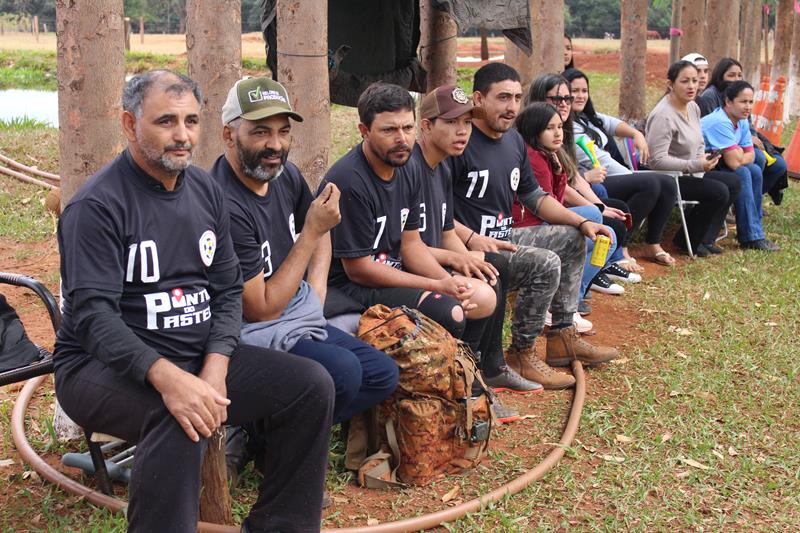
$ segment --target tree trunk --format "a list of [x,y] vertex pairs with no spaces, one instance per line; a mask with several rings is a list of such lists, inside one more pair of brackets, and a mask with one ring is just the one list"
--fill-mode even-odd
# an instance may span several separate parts
[[743,5],[741,26],[743,31],[741,39],[740,58],[743,68],[743,77],[756,88],[760,82],[761,44],[761,0],[743,0]]
[[187,4],[187,28],[186,39],[188,62],[188,75],[198,83],[202,90],[204,99],[201,114],[201,134],[194,152],[194,164],[207,170],[224,150],[220,129],[221,110],[230,89],[241,76],[241,11],[240,0],[220,0],[213,2],[206,0],[190,0]]
[[681,17],[683,33],[681,40],[679,56],[682,57],[690,53],[695,52],[705,54],[705,35],[707,30],[706,19],[706,4],[705,0],[689,0],[682,2]]
[[794,0],[779,0],[777,7],[775,33],[773,51],[773,65],[771,71],[771,75],[773,82],[781,76],[787,77],[791,53],[793,26],[793,6]]
[[488,37],[486,28],[482,26],[479,31],[480,31],[480,41],[481,45],[480,52],[480,57],[481,61],[488,61],[489,57]]
[[144,44],[144,32],[145,34],[144,27],[144,17],[139,16],[139,25],[140,43]]
[[723,57],[730,57],[737,58],[736,50],[732,45],[738,37],[738,19],[739,15],[738,0],[735,4],[737,9],[734,9],[730,0],[708,0],[707,7],[707,19],[715,22],[707,27],[704,54],[708,60],[711,70]]
[[115,157],[124,147],[119,118],[121,107],[120,95],[124,82],[123,17],[123,0],[82,0],[79,8],[77,0],[56,0],[57,67],[59,122],[59,173],[62,178],[61,204],[63,208],[84,181]]
[[294,109],[303,116],[305,122],[293,124],[293,143],[291,159],[302,171],[313,192],[327,169],[330,147],[330,101],[327,53],[328,47],[328,1],[322,0],[312,2],[297,0],[279,0],[277,7],[277,25],[278,79],[286,87]]
[[673,0],[672,5],[672,12],[670,36],[670,64],[676,62],[680,57],[680,47],[681,37],[680,33],[682,30],[681,26],[682,8],[683,0]]
[[208,440],[201,471],[202,487],[200,498],[200,520],[218,524],[233,525],[231,499],[228,486],[225,451],[225,428],[219,428]]
[[130,51],[130,41],[131,25],[131,21],[130,17],[123,17],[124,25],[124,47],[125,51]]
[[564,17],[563,19],[564,5],[563,0],[556,0],[549,2],[542,0],[529,0],[530,26],[532,38],[532,54],[528,56],[509,40],[505,38],[506,50],[505,55],[506,63],[515,68],[520,76],[524,93],[526,93],[533,79],[540,74],[549,72],[558,73],[564,71],[563,53]]
[[788,118],[795,120],[800,116],[800,13],[794,11],[793,33],[791,50],[792,48],[792,53],[789,72],[790,74],[789,78],[790,82],[788,96],[786,100],[785,113],[784,121],[786,122]]
[[621,0],[621,63],[619,111],[620,118],[625,121],[639,121],[645,117],[645,81],[647,42],[647,0]]
[[432,0],[420,0],[420,49],[421,63],[427,71],[427,91],[429,92],[442,85],[455,84],[457,80],[456,60],[457,54],[457,36],[458,30],[456,22],[445,12],[434,9]]

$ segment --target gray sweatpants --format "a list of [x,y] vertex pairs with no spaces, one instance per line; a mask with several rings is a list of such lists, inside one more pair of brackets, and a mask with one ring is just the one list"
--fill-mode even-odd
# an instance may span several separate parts
[[512,229],[511,242],[517,246],[516,253],[503,252],[509,259],[509,291],[517,291],[511,325],[511,345],[521,350],[530,347],[543,330],[546,311],[551,310],[553,324],[571,323],[573,315],[577,310],[579,288],[586,255],[585,239],[579,230],[571,226],[557,225],[544,225]]

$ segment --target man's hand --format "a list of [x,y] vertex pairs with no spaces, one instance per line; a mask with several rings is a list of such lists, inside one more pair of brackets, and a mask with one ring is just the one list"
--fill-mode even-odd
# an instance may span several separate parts
[[[222,354],[210,352],[206,356],[204,365],[198,377],[211,385],[218,394],[224,398],[227,398],[227,393],[226,382],[228,366],[230,358]],[[216,409],[215,416],[215,420],[219,420],[220,425],[227,420],[227,405],[215,405]]]
[[475,290],[470,279],[465,277],[456,275],[457,276],[448,277],[437,280],[436,287],[437,292],[448,295],[457,299],[461,302],[462,306],[467,313],[470,310],[475,309],[478,305],[469,301]]
[[604,183],[607,171],[606,168],[601,166],[597,168],[593,168],[587,171],[583,174],[584,179],[590,184],[597,183]]
[[613,241],[613,233],[607,226],[590,221],[586,221],[580,225],[580,229],[583,235],[593,241],[595,241],[598,235],[604,235]]
[[224,420],[220,420],[218,406],[228,406],[231,402],[222,395],[209,383],[179,368],[163,357],[154,363],[147,372],[147,379],[161,395],[167,409],[178,422],[188,437],[194,442],[199,442],[199,434],[208,439],[221,424]]
[[465,244],[469,250],[473,251],[490,252],[497,252],[504,250],[515,252],[518,247],[507,241],[503,241],[490,237],[483,236],[475,233],[468,238],[468,242]]
[[319,195],[310,205],[305,220],[304,229],[308,228],[317,235],[321,236],[340,223],[341,217],[339,206],[340,192],[334,183],[328,183]]
[[479,279],[495,286],[499,273],[493,265],[485,261],[464,253],[453,252],[450,257],[448,262],[450,267],[455,271],[467,277]]
[[753,136],[752,137],[752,141],[755,147],[759,149],[764,150],[764,145],[760,138],[756,135],[755,135]]

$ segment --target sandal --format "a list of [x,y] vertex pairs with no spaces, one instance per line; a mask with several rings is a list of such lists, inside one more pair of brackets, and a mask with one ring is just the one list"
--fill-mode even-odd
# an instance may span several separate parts
[[662,250],[662,251],[657,252],[652,256],[647,258],[650,260],[658,264],[665,266],[673,266],[677,261],[667,252]]

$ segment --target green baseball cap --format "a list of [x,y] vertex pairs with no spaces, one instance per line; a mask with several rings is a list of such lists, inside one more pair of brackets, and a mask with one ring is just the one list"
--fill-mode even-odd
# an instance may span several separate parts
[[298,122],[303,122],[302,116],[293,111],[285,88],[278,82],[266,77],[253,77],[240,80],[231,88],[222,109],[222,124],[226,125],[237,118],[242,118],[248,120],[258,120],[279,114],[286,114]]

